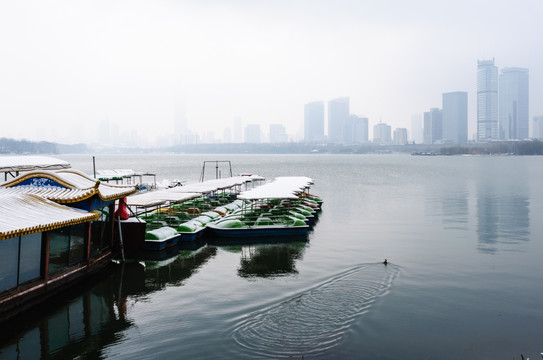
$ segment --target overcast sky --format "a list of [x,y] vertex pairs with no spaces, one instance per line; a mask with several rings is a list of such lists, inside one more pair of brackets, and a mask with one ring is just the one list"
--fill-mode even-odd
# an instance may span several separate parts
[[200,132],[214,131],[218,139],[226,126],[233,126],[234,117],[240,117],[244,124],[260,123],[265,130],[270,123],[283,123],[291,135],[302,130],[304,103],[350,96],[351,113],[369,117],[370,127],[382,120],[393,127],[411,127],[411,116],[441,105],[442,92],[467,91],[469,95],[469,137],[476,130],[476,60],[494,58],[498,67],[527,67],[530,72],[530,127],[533,115],[543,115],[543,1],[463,0],[320,1],[310,0],[135,1],[93,0],[25,1],[0,1],[0,136],[66,142],[97,141],[97,128],[106,120],[119,126],[121,132],[136,130],[151,136],[173,131],[174,103],[184,103],[189,127]]

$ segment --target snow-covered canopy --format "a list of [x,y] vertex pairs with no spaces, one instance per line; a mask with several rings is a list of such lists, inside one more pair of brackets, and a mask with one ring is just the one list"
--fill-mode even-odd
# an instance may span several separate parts
[[96,213],[82,211],[52,202],[36,195],[30,194],[10,194],[8,195],[0,195],[0,240],[4,240],[12,237],[46,231],[77,224],[84,222],[95,220],[100,216]]
[[96,175],[97,179],[104,180],[104,181],[111,180],[117,180],[125,178],[130,177],[136,174],[133,170],[129,169],[113,169],[109,170],[98,170],[96,171]]
[[55,172],[51,171],[32,171],[18,177],[0,186],[0,194],[35,194],[59,203],[72,203],[81,201],[97,195],[104,201],[108,201],[115,200],[130,195],[136,191],[134,186],[111,185],[92,178],[85,174],[76,170],[60,170]]
[[248,182],[264,179],[254,174],[253,176],[241,176],[210,180],[199,183],[194,183],[176,187],[133,195],[127,198],[127,206],[133,206],[148,207],[165,205],[169,203],[179,203],[193,199],[203,195],[215,192],[220,190],[224,190],[232,188],[236,186],[240,186]]
[[50,170],[70,168],[71,167],[69,163],[65,161],[51,157],[43,156],[0,156],[0,172],[16,172],[21,171],[44,170]]
[[238,196],[238,198],[247,200],[266,199],[295,199],[297,198],[296,194],[301,192],[306,188],[313,184],[313,180],[307,177],[278,177],[272,181],[256,188],[248,191],[241,192]]
[[152,191],[131,196],[128,197],[126,202],[128,206],[148,207],[164,205],[170,202],[175,203],[179,203],[200,197],[202,193],[183,193],[170,191],[174,189],[168,189],[162,190]]
[[256,175],[250,176],[240,176],[209,180],[199,183],[193,183],[178,187],[170,189],[171,191],[178,192],[198,192],[204,194],[211,193],[220,190],[224,190],[232,188],[236,186],[240,186],[246,183],[258,180],[263,180],[263,178]]

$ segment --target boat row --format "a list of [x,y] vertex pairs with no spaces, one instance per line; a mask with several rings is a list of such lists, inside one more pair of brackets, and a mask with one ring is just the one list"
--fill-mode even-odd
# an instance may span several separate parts
[[[7,320],[74,284],[106,268],[114,259],[134,251],[160,250],[172,247],[182,242],[188,246],[197,245],[199,240],[262,239],[266,236],[295,238],[295,235],[306,234],[318,215],[322,201],[308,192],[314,181],[305,177],[280,177],[266,183],[262,177],[248,174],[149,191],[138,191],[136,184],[114,183],[109,178],[101,180],[70,168],[70,164],[57,159],[45,157],[0,157],[0,171],[5,181],[0,184],[0,252],[2,256],[0,263],[0,322]],[[151,251],[147,254],[159,254]]]
[[6,181],[0,184],[0,253],[2,257],[0,264],[0,322],[13,318],[17,314],[66,289],[68,285],[76,283],[100,271],[109,265],[115,256],[115,203],[136,191],[135,186],[120,186],[104,183],[70,167],[69,163],[46,157],[0,157],[0,169]]
[[263,178],[252,175],[216,180],[134,195],[127,198],[126,203],[130,216],[122,222],[123,232],[130,234],[129,241],[124,243],[128,250],[161,250],[181,242],[193,241],[198,239],[243,238],[267,236],[281,237],[306,234],[313,224],[323,201],[309,192],[309,188],[314,182],[308,177],[279,177],[262,185]]

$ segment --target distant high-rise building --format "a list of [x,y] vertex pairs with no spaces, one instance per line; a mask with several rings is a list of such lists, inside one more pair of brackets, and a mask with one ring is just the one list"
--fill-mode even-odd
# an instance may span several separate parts
[[432,134],[432,128],[431,113],[429,112],[424,112],[423,117],[423,143],[426,144],[431,144],[433,143]]
[[345,122],[348,117],[350,112],[349,107],[349,97],[344,97],[331,100],[328,103],[328,143],[339,143],[344,142],[344,128]]
[[231,129],[227,127],[227,128],[224,129],[223,134],[223,143],[231,143],[232,141],[232,134]]
[[284,126],[280,124],[270,124],[269,129],[269,142],[272,143],[278,143],[287,142],[287,137],[286,130]]
[[534,116],[533,119],[532,138],[537,139],[543,139],[543,116]]
[[304,105],[304,141],[312,143],[315,142],[322,142],[324,139],[324,101],[316,101]]
[[398,128],[394,130],[393,137],[393,144],[396,145],[406,145],[408,142],[408,133],[406,128]]
[[184,101],[181,99],[177,99],[174,105],[174,142],[179,143],[185,144],[185,137],[189,134],[186,114],[185,105]]
[[368,142],[368,118],[356,116],[351,114],[346,120],[344,126],[344,142],[347,144],[357,144],[364,143]]
[[503,68],[499,77],[499,127],[501,139],[525,139],[529,138],[529,73],[528,69],[522,68]]
[[411,141],[415,143],[419,144],[423,143],[423,123],[422,114],[411,115]]
[[467,92],[451,92],[442,94],[442,106],[443,128],[442,138],[444,143],[463,144],[467,144],[468,134],[468,96]]
[[100,121],[99,136],[99,142],[107,144],[111,144],[111,135],[110,124],[108,119],[107,119]]
[[391,143],[391,127],[385,123],[380,123],[373,126],[373,142],[378,143],[376,144],[386,145]]
[[216,134],[212,131],[208,131],[204,133],[202,139],[201,138],[200,142],[206,144],[211,144],[216,142],[215,135]]
[[479,142],[483,142],[491,140],[495,140],[499,138],[498,129],[498,69],[494,64],[494,59],[490,60],[478,60],[477,77],[477,138]]
[[429,112],[425,112],[423,116],[424,118],[424,123],[423,134],[424,138],[423,140],[424,144],[433,144],[442,142],[443,136],[443,114],[441,109],[437,108],[432,108]]
[[234,119],[234,123],[233,140],[234,143],[241,143],[243,140],[243,133],[242,122],[241,118],[238,117]]
[[246,125],[244,133],[245,133],[245,143],[260,143],[261,141],[260,125],[258,124],[249,124],[247,125]]

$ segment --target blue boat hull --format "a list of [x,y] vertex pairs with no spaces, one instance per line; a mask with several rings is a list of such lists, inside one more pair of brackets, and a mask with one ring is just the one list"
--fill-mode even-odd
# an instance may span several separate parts
[[171,237],[161,241],[157,241],[147,240],[147,238],[144,242],[144,249],[147,250],[152,250],[159,251],[177,245],[181,238],[181,235],[178,235]]
[[204,233],[205,228],[203,228],[195,232],[180,232],[181,239],[179,240],[182,242],[184,242],[193,241],[202,237]]
[[233,238],[262,237],[274,237],[295,236],[308,234],[309,226],[290,226],[286,227],[266,226],[258,226],[247,228],[234,228],[234,229],[210,227],[208,226],[207,228],[211,235],[216,237]]

